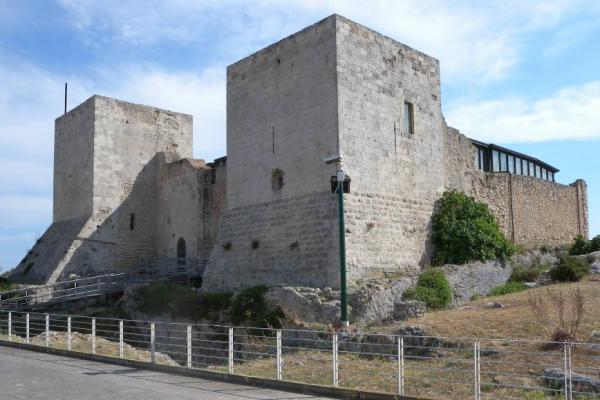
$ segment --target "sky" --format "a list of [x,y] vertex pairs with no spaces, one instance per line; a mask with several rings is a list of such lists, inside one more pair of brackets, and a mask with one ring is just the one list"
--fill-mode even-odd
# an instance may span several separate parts
[[225,106],[226,66],[336,12],[441,60],[442,107],[447,123],[473,138],[509,147],[533,156],[559,168],[557,181],[568,184],[581,177],[588,182],[591,236],[600,234],[600,23],[600,2],[593,0],[557,0],[451,1],[443,0],[400,1],[370,0],[367,9],[363,0],[250,1],[246,0],[197,1],[191,0],[102,0],[0,0],[0,269],[13,268],[52,221],[53,120],[63,113],[64,82],[69,82],[69,109],[96,94],[192,114],[194,118],[194,157],[209,160],[225,155]]

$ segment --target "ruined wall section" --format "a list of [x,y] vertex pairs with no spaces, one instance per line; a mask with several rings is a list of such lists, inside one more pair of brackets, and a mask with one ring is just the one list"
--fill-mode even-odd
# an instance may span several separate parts
[[157,255],[159,259],[174,260],[177,256],[177,243],[181,237],[186,243],[186,258],[199,261],[203,265],[208,258],[216,237],[219,219],[225,205],[225,163],[220,163],[212,168],[200,160],[183,159],[166,165],[160,175],[158,183],[158,205],[157,222],[158,248]]
[[506,237],[516,243],[531,247],[538,247],[544,245],[562,245],[570,243],[576,235],[588,236],[587,188],[584,180],[579,180],[570,185],[565,185],[535,178],[507,173],[486,173],[475,168],[475,148],[468,138],[455,129],[448,127],[444,140],[445,154],[444,159],[446,175],[445,184],[447,189],[461,191],[488,205],[496,217],[500,226]]
[[[345,169],[352,179],[352,191],[346,198],[348,266],[351,279],[376,276],[388,272],[397,272],[407,268],[416,268],[427,263],[431,254],[430,236],[433,207],[444,187],[443,138],[444,125],[441,110],[439,64],[437,60],[340,16],[336,16],[337,26],[338,94],[340,145]],[[404,101],[413,103],[414,134],[404,130]]]

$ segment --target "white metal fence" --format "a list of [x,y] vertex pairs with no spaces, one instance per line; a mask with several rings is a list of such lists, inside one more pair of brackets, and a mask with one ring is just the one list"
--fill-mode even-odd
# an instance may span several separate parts
[[0,338],[6,340],[154,363],[280,380],[398,394],[428,399],[600,399],[600,344],[582,343],[567,345],[562,343],[501,339],[476,339],[334,332],[170,323],[36,313],[0,311]]

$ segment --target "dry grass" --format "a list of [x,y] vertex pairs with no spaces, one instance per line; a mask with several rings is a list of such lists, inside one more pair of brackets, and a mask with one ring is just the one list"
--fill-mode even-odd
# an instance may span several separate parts
[[[556,324],[541,326],[533,316],[528,304],[528,292],[544,296],[546,292],[546,286],[525,291],[502,296],[488,297],[471,302],[459,308],[428,313],[422,318],[406,321],[403,325],[415,325],[422,326],[429,334],[437,336],[491,338],[519,338],[533,340],[549,340],[554,330],[558,325],[558,321],[555,317]],[[579,339],[583,341],[588,341],[590,332],[600,330],[600,276],[586,276],[581,282],[551,285],[552,289],[562,292],[565,297],[571,288],[579,287],[586,301],[586,311],[580,326]],[[398,325],[392,325],[381,328],[369,328],[379,332],[392,332],[397,329]],[[499,302],[507,307],[491,309],[483,306],[489,301]]]

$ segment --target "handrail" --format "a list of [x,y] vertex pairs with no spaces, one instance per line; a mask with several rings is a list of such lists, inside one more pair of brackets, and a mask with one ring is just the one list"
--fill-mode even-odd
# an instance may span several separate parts
[[171,280],[186,274],[189,279],[192,271],[200,275],[203,271],[204,265],[200,260],[186,259],[166,259],[159,263],[160,267],[149,267],[145,266],[139,267],[130,272],[112,273],[57,282],[52,284],[28,287],[0,292],[0,309],[12,309],[19,310],[25,308],[67,300],[71,300],[117,292],[122,290],[126,286],[139,283],[147,283]]

